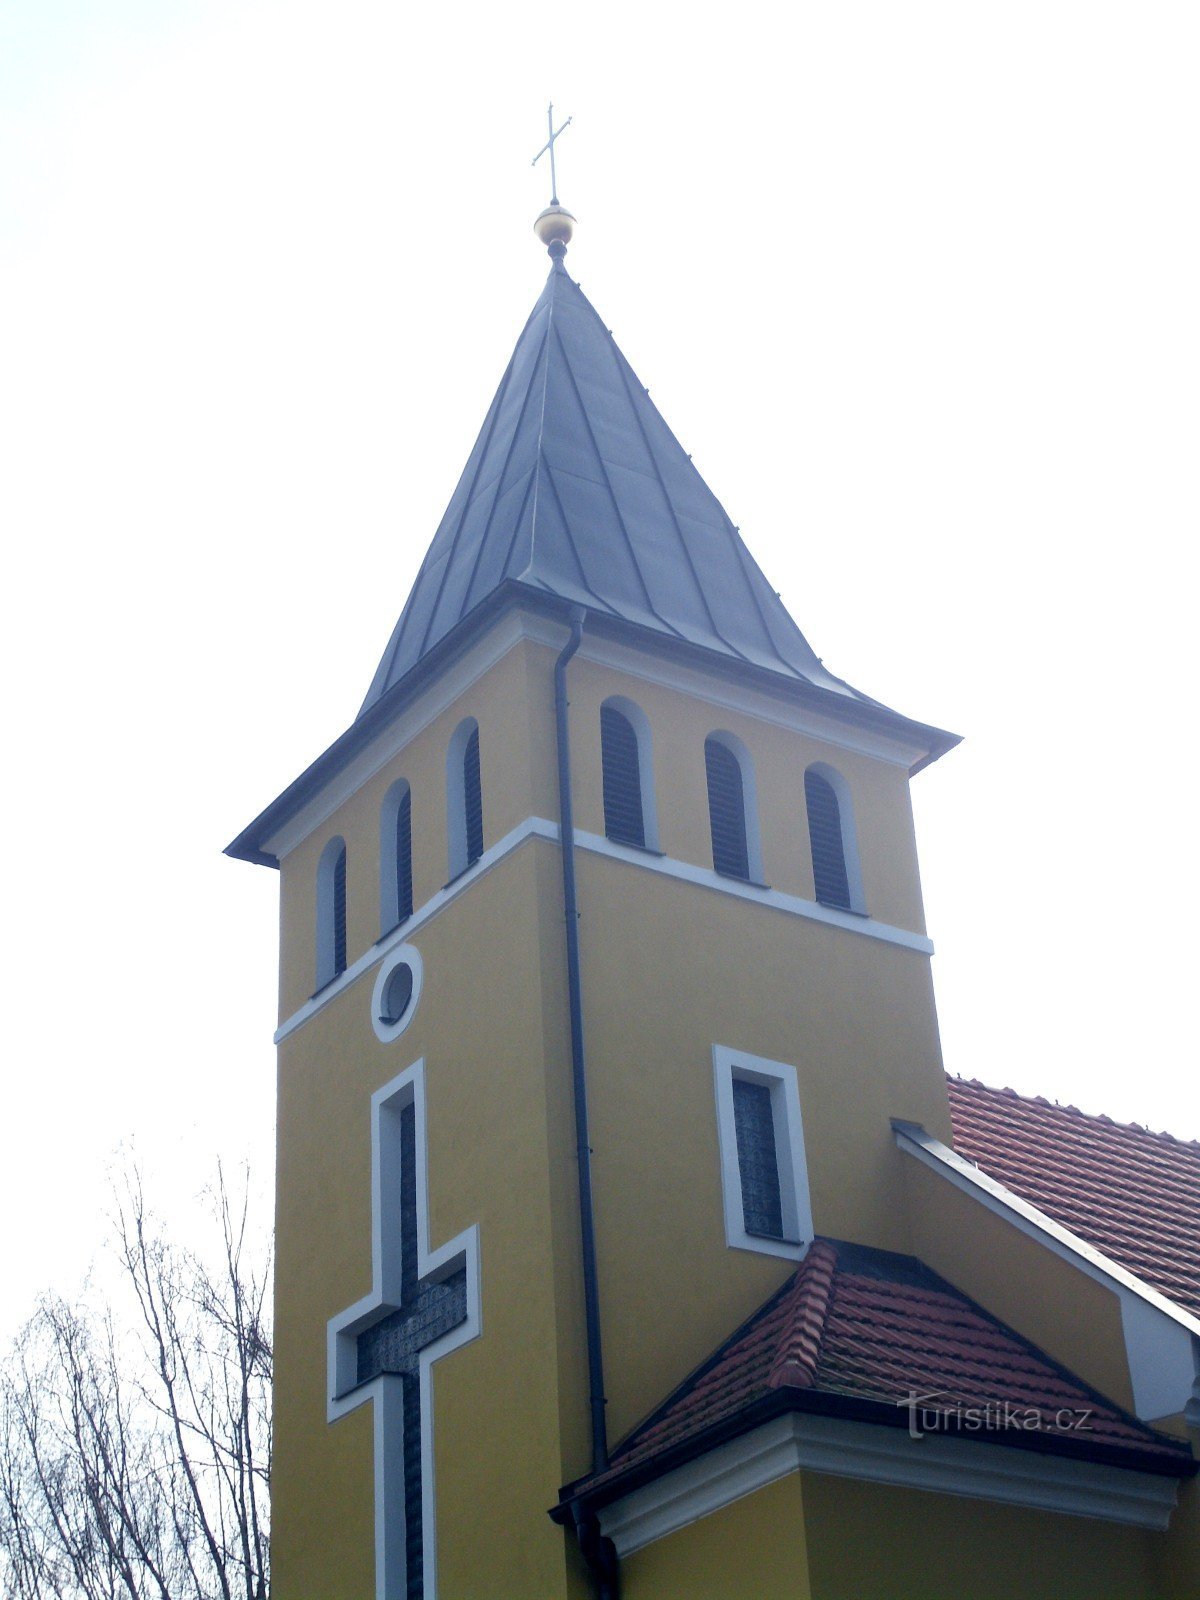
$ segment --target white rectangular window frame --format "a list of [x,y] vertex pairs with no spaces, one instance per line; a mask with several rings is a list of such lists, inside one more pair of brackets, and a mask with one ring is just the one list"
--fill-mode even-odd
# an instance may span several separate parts
[[[712,1047],[726,1238],[730,1247],[795,1260],[800,1259],[813,1239],[813,1232],[797,1071],[795,1067],[720,1045]],[[776,1240],[746,1231],[734,1115],[733,1082],[735,1078],[766,1086],[770,1090],[784,1239]]]

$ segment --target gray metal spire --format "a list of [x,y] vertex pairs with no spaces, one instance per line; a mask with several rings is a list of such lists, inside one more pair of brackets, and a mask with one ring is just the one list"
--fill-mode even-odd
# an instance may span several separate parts
[[828,674],[751,556],[733,524],[670,430],[603,323],[562,264],[573,219],[559,206],[538,218],[555,265],[523,332],[357,717],[350,727],[227,848],[234,856],[277,865],[267,846],[277,829],[376,737],[400,709],[504,609],[517,604],[564,617],[573,605],[587,608],[588,629],[795,695],[817,710],[900,738],[919,754],[914,771],[958,742],[955,736],[906,718]]
[[558,259],[531,314],[364,702],[364,713],[501,586],[586,606],[592,615],[853,699],[866,700],[825,670],[750,555],[739,533],[668,427],[590,303]]

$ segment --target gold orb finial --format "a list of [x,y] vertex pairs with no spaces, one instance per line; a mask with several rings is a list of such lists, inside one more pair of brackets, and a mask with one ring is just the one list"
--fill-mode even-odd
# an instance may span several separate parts
[[555,262],[560,262],[572,237],[576,220],[572,214],[562,207],[558,199],[554,143],[572,122],[570,116],[556,131],[554,127],[553,104],[548,105],[547,117],[548,139],[531,164],[535,166],[543,155],[549,153],[551,177],[551,194],[549,206],[541,212],[534,224],[534,229]]
[[565,253],[567,245],[573,237],[576,218],[559,203],[554,202],[540,213],[534,223],[534,231],[553,257],[558,259]]

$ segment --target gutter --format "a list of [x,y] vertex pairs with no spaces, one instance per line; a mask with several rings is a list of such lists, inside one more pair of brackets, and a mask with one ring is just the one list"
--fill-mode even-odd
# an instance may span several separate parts
[[[581,606],[570,608],[571,636],[555,662],[554,686],[559,798],[559,830],[561,846],[573,1092],[579,1197],[593,1475],[606,1472],[609,1466],[591,1168],[591,1155],[587,1102],[574,835],[566,668],[581,644],[586,612]],[[582,1506],[572,1520],[582,1554],[595,1577],[599,1600],[617,1600],[618,1589],[616,1549],[611,1540],[603,1536],[595,1512]]]
[[[624,1547],[619,1518],[614,1523],[604,1515],[639,1492],[683,1469],[692,1468],[786,1417],[855,1426],[868,1425],[878,1428],[878,1450],[895,1457],[897,1442],[910,1434],[910,1411],[901,1403],[863,1399],[822,1391],[801,1390],[790,1386],[758,1397],[736,1413],[654,1454],[615,1466],[602,1480],[581,1479],[561,1489],[559,1503],[548,1510],[551,1520],[562,1525],[578,1525],[586,1519],[606,1520]],[[1148,1450],[1081,1443],[1077,1436],[1064,1437],[1010,1430],[980,1432],[948,1415],[937,1437],[1013,1451],[1011,1470],[1021,1474],[1020,1456],[1146,1475],[1149,1480],[1183,1482],[1195,1476],[1200,1466],[1184,1443],[1163,1437],[1160,1442],[1176,1446],[1178,1454],[1168,1455]],[[903,1482],[897,1478],[870,1478],[847,1466],[833,1467],[817,1458],[795,1460],[786,1470],[804,1469],[839,1472],[862,1481]],[[918,1465],[929,1451],[919,1442],[914,1445],[913,1463]],[[740,1476],[734,1498],[750,1491],[745,1478]],[[704,1505],[707,1511],[729,1502],[725,1499]],[[1004,1495],[983,1495],[977,1497],[1003,1499]]]

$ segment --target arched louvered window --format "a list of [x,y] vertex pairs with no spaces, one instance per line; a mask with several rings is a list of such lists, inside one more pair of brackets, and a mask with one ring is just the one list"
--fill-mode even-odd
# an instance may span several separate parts
[[821,903],[838,909],[860,911],[864,909],[850,797],[844,778],[832,768],[819,763],[805,772],[805,791],[816,898]]
[[469,735],[464,756],[464,802],[468,866],[478,860],[483,852],[483,818],[480,764],[479,731],[477,725]]
[[447,760],[448,840],[449,869],[451,879],[458,876],[482,856],[484,847],[479,728],[474,718],[467,718],[460,724],[450,743]]
[[608,838],[616,842],[642,846],[647,844],[643,798],[643,777],[638,736],[632,720],[619,706],[610,701],[601,706],[601,745],[605,831]]
[[344,845],[336,859],[333,888],[333,962],[335,976],[345,971],[347,963],[347,866],[346,851]]
[[719,873],[745,879],[751,877],[745,789],[741,762],[728,743],[721,737],[709,736],[705,743],[705,757],[713,862],[714,869]]
[[380,834],[380,911],[381,933],[386,933],[411,916],[413,909],[411,791],[407,782],[401,778],[387,790],[381,811]]
[[343,972],[347,965],[347,861],[345,841],[340,837],[335,837],[326,844],[319,862],[317,876],[316,983],[319,990]]

